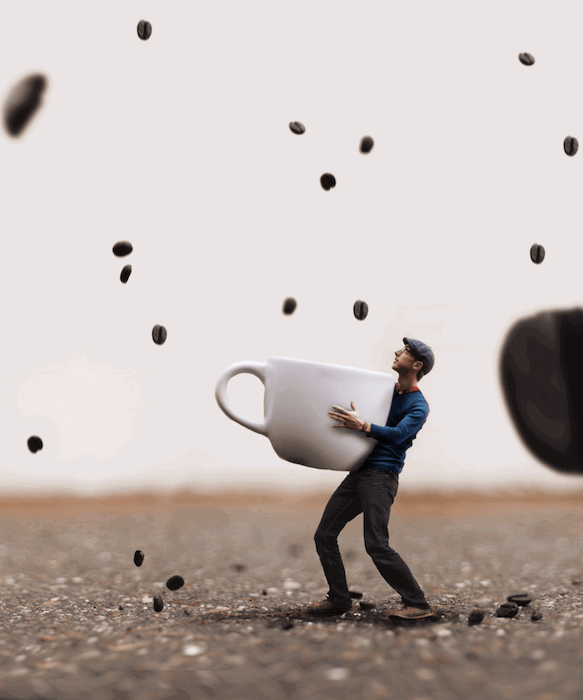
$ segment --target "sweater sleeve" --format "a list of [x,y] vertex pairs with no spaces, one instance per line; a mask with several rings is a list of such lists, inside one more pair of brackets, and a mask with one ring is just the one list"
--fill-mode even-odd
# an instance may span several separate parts
[[369,436],[381,443],[390,444],[401,444],[412,438],[421,428],[425,422],[427,414],[421,406],[414,406],[395,427],[381,426],[375,424],[371,424],[371,431]]

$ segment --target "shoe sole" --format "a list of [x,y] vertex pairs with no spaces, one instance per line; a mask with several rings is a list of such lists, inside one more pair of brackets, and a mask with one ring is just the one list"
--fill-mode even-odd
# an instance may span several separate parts
[[389,619],[404,620],[415,620],[426,619],[435,616],[435,612],[429,610],[428,613],[423,615],[415,616],[404,616],[396,614],[392,614],[388,615]]

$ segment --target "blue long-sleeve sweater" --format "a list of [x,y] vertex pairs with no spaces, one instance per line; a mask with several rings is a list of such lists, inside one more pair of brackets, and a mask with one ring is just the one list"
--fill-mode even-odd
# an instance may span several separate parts
[[406,449],[410,447],[418,432],[424,424],[429,413],[429,406],[419,389],[400,395],[398,395],[396,386],[386,426],[371,424],[370,437],[378,441],[373,450],[362,466],[368,466],[400,473],[403,468]]

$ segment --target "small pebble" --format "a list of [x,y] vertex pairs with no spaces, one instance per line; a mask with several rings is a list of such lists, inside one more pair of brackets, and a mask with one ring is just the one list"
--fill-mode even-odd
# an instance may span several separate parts
[[536,610],[534,610],[531,615],[531,620],[533,621],[537,621],[542,619],[543,617],[542,613]]
[[577,153],[578,149],[578,141],[575,137],[567,136],[564,140],[564,149],[565,153],[569,156],[573,156]]
[[167,332],[166,328],[160,325],[155,325],[152,330],[152,338],[156,344],[161,345],[166,341],[167,337]]
[[291,297],[285,299],[283,307],[283,313],[287,315],[291,315],[295,310],[297,306],[297,303],[295,299]]
[[520,53],[519,55],[519,59],[522,64],[528,66],[532,65],[536,62],[535,61],[534,57],[529,53]]
[[532,596],[528,594],[517,594],[506,597],[508,602],[513,602],[522,607],[529,605],[532,601]]
[[576,586],[577,585],[581,585],[582,581],[581,580],[573,579],[571,583]]
[[43,448],[43,443],[40,437],[36,436],[30,436],[27,442],[28,449],[34,454]]
[[542,263],[545,257],[545,250],[543,246],[538,244],[533,244],[530,250],[530,256],[533,263],[538,264]]
[[495,613],[497,617],[501,617],[510,618],[515,617],[518,612],[518,605],[513,602],[508,602],[502,604]]
[[144,20],[140,20],[137,26],[137,31],[139,38],[143,40],[147,40],[150,38],[152,31],[152,27],[150,22]]
[[360,145],[360,149],[361,153],[365,154],[369,153],[372,149],[374,145],[374,141],[370,136],[366,136],[361,139]]
[[334,176],[330,173],[326,173],[322,175],[320,180],[322,188],[326,191],[328,191],[332,188],[334,188],[336,184],[336,180]]
[[120,275],[120,279],[122,283],[126,284],[131,274],[132,269],[132,265],[126,265],[122,270]]
[[483,621],[484,617],[484,611],[476,609],[469,614],[468,621],[468,625],[474,625],[479,624]]
[[134,562],[137,567],[141,566],[144,560],[145,556],[143,552],[139,550],[137,550],[134,555]]
[[367,317],[368,313],[368,306],[366,302],[358,300],[354,303],[353,310],[354,316],[359,320],[363,320]]
[[349,675],[349,670],[345,668],[333,668],[326,670],[325,675],[328,680],[333,681],[343,681],[347,679]]
[[47,79],[41,74],[34,74],[20,80],[10,91],[6,99],[4,106],[4,124],[6,129],[10,136],[17,137],[22,132],[33,117],[40,106],[43,94],[47,84]]
[[191,656],[196,656],[205,653],[207,646],[205,643],[201,643],[197,644],[186,645],[183,649],[184,655]]
[[305,133],[305,126],[301,123],[297,121],[289,123],[289,127],[292,132],[292,133],[300,135],[304,133]]
[[132,252],[133,248],[132,244],[128,241],[118,241],[113,247],[113,251],[114,255],[118,257],[122,257],[126,256]]
[[169,590],[174,591],[180,589],[184,584],[184,578],[179,575],[174,575],[166,581],[166,585]]
[[153,599],[153,605],[154,609],[156,612],[160,612],[163,608],[164,607],[164,603],[161,595],[155,595]]

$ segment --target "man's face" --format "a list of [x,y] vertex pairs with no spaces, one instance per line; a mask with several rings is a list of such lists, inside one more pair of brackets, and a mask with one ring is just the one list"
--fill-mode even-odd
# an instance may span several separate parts
[[411,351],[411,347],[409,345],[405,345],[404,347],[399,350],[395,352],[395,359],[392,368],[398,370],[404,371],[411,370],[415,362],[417,362]]

